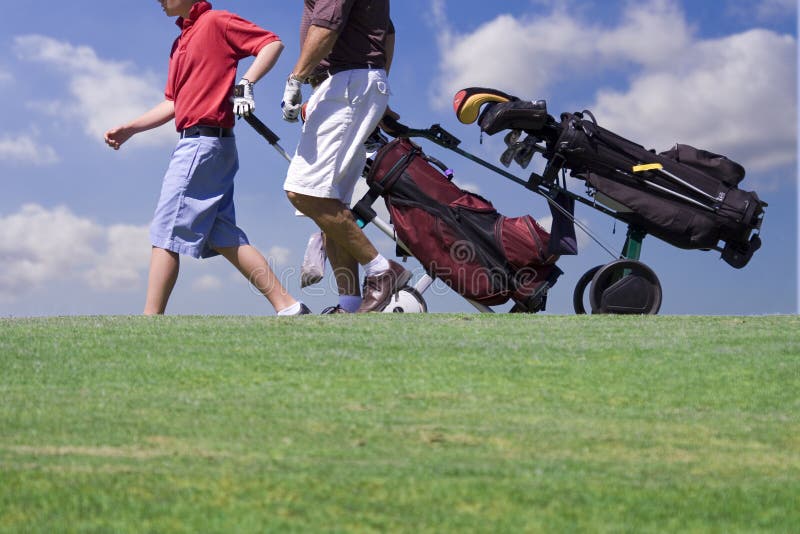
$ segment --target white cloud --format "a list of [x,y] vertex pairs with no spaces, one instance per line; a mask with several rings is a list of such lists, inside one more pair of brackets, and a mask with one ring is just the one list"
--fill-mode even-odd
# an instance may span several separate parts
[[620,62],[634,62],[650,64],[669,62],[690,38],[688,27],[678,9],[667,0],[653,0],[645,5],[632,7],[625,15],[620,25],[614,28],[603,28],[581,20],[560,5],[548,14],[517,18],[506,14],[500,15],[468,34],[456,34],[449,26],[441,2],[437,0],[434,11],[437,26],[443,29],[439,32],[440,74],[434,100],[441,108],[448,104],[459,89],[470,86],[495,87],[521,96],[542,95],[557,82],[569,81],[575,73],[615,66]]
[[288,265],[291,259],[291,251],[289,248],[278,246],[273,246],[267,251],[266,256],[272,266],[277,267],[284,267]]
[[85,280],[90,287],[97,290],[125,290],[137,288],[141,286],[149,261],[151,250],[149,236],[149,228],[145,226],[121,225],[113,225],[103,232],[105,236],[105,248],[96,252],[96,259],[93,266],[85,273]]
[[36,204],[25,204],[18,212],[5,216],[0,215],[0,264],[4,265],[0,273],[0,297],[18,297],[49,282],[69,280],[75,277],[84,279],[91,288],[105,290],[130,290],[138,287],[146,271],[149,252],[146,227],[116,225],[106,228],[91,220],[76,215],[64,206],[48,209]]
[[[434,90],[434,105],[447,107],[455,91],[468,86],[490,86],[528,98],[544,98],[566,84],[587,84],[614,77],[614,87],[598,85],[592,89],[597,100],[584,106],[594,111],[599,123],[653,149],[665,150],[678,141],[727,154],[755,172],[773,169],[796,161],[797,71],[795,37],[764,30],[753,30],[717,39],[699,39],[674,0],[654,0],[630,5],[618,23],[606,27],[567,12],[563,5],[555,5],[549,13],[517,18],[502,14],[469,33],[459,34],[449,27],[441,0],[432,1],[436,23],[441,28],[439,77]],[[762,3],[762,7],[784,5],[780,0]]]
[[59,207],[49,210],[35,204],[28,204],[21,207],[20,211],[5,217],[0,217],[0,262],[4,266],[0,273],[0,293],[6,295],[16,295],[24,293],[28,288],[37,286],[47,281],[61,278],[83,263],[89,258],[95,258],[94,242],[101,236],[101,229],[90,220],[77,217],[67,207]]
[[14,79],[13,75],[9,72],[1,68],[0,69],[0,84],[3,84],[8,83],[14,80]]
[[[147,72],[137,72],[130,63],[101,59],[91,47],[74,45],[41,35],[26,35],[15,38],[15,52],[21,60],[43,64],[64,77],[64,81],[72,99],[55,107],[52,102],[38,103],[30,107],[46,113],[50,109],[58,109],[60,114],[69,113],[77,119],[82,120],[85,133],[101,143],[104,132],[113,127],[131,121],[163,100],[163,88],[155,75]],[[137,136],[131,141],[131,145],[149,145],[175,142],[175,133],[168,125]]]
[[665,150],[679,141],[729,155],[739,160],[750,170],[759,171],[786,165],[795,161],[797,144],[796,123],[793,118],[797,116],[795,55],[797,42],[790,36],[781,36],[765,30],[754,30],[716,40],[699,41],[692,46],[689,54],[677,58],[671,70],[656,70],[642,74],[624,91],[601,91],[593,108],[601,124],[652,148]]
[[[207,292],[216,291],[222,288],[223,285],[221,280],[217,277],[212,275],[203,275],[195,279],[192,285],[192,289],[197,292]],[[236,281],[241,280],[237,276]]]
[[59,158],[54,148],[39,141],[28,135],[22,135],[14,137],[6,135],[0,137],[0,161],[7,161],[21,163],[28,163],[36,165],[50,165],[58,162]]
[[475,183],[466,182],[456,184],[462,189],[469,192],[480,195],[481,193],[481,189],[479,185]]

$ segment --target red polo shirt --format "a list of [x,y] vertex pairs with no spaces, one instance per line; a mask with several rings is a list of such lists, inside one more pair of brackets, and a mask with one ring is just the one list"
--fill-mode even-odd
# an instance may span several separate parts
[[175,124],[178,131],[198,124],[230,128],[234,126],[234,115],[230,99],[239,61],[247,57],[256,55],[266,45],[279,39],[276,35],[227,11],[213,10],[210,2],[202,1],[193,5],[188,18],[178,18],[177,22],[182,34],[175,40],[170,57],[168,78],[164,97],[175,102]]

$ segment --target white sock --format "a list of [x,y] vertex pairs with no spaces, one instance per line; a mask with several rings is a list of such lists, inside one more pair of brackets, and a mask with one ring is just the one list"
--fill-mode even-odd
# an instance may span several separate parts
[[366,276],[374,276],[380,274],[389,270],[390,266],[387,259],[383,255],[379,254],[374,259],[364,266]]
[[361,305],[362,301],[362,297],[353,295],[339,295],[339,304],[341,308],[350,313],[355,313]]
[[301,304],[299,301],[294,304],[277,312],[277,316],[290,316],[295,315],[300,312],[301,308]]

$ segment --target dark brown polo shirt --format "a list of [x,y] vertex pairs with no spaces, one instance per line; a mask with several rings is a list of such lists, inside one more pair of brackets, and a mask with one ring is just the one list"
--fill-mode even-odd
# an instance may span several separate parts
[[301,42],[304,43],[310,24],[339,32],[339,36],[331,52],[321,65],[333,71],[337,71],[358,68],[386,68],[386,36],[395,32],[390,17],[390,0],[304,0],[305,5],[301,25]]

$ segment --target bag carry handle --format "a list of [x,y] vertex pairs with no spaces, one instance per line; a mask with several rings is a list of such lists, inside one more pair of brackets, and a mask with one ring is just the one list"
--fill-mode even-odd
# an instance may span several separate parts
[[424,159],[428,162],[440,169],[445,176],[449,181],[452,181],[454,177],[454,173],[453,169],[449,168],[443,163],[439,160],[431,156],[425,155]]

